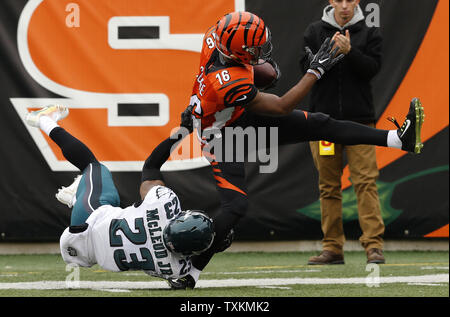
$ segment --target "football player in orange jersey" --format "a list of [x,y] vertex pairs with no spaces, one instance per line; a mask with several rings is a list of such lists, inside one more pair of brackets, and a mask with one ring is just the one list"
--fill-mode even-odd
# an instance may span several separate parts
[[[420,132],[424,117],[423,110],[419,100],[413,98],[404,124],[396,130],[380,130],[353,122],[336,120],[323,113],[310,113],[294,109],[318,80],[344,56],[335,54],[339,49],[331,39],[326,39],[318,52],[314,54],[308,49],[310,66],[304,77],[281,97],[258,90],[254,83],[254,65],[265,62],[271,62],[270,58],[272,49],[270,31],[261,18],[249,12],[233,12],[224,16],[212,27],[205,34],[201,53],[200,66],[187,112],[192,114],[194,125],[201,140],[204,154],[210,161],[222,205],[221,211],[214,218],[216,236],[215,243],[205,252],[193,258],[193,265],[201,271],[220,247],[216,243],[222,243],[229,238],[231,230],[246,213],[248,203],[245,176],[244,163],[236,160],[226,161],[217,158],[210,145],[215,138],[220,138],[226,145],[224,129],[228,127],[276,127],[278,131],[278,145],[317,140],[324,140],[347,145],[366,144],[397,148],[419,154],[423,146],[420,139]],[[179,288],[186,288],[185,284],[181,278],[178,282]],[[190,122],[185,122],[185,126],[190,128]]]

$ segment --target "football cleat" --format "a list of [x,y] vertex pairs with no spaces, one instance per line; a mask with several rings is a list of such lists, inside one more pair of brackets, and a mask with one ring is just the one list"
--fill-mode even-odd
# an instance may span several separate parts
[[70,208],[72,208],[76,201],[76,194],[82,175],[78,175],[74,180],[74,182],[68,187],[63,187],[59,189],[57,194],[55,195],[58,200],[62,203],[66,205]]
[[394,123],[397,127],[397,133],[402,143],[402,150],[410,152],[417,154],[421,153],[423,147],[423,143],[421,141],[421,131],[425,116],[423,106],[418,98],[413,98],[410,104],[409,111],[403,124],[400,128],[400,126],[395,118],[393,117],[388,118],[388,120]]
[[168,281],[169,284],[172,290],[177,290],[194,289],[196,282],[192,276],[191,275],[187,275],[185,276],[177,279],[173,279],[169,278]]
[[56,122],[67,117],[69,111],[67,107],[62,105],[52,105],[41,108],[40,110],[33,111],[28,113],[26,117],[26,121],[28,125],[35,127],[39,127],[39,120],[41,116],[47,116],[54,120]]

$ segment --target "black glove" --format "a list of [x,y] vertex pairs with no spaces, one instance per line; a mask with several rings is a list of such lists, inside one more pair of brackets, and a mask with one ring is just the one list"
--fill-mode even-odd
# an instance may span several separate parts
[[190,275],[189,274],[185,276],[177,279],[173,278],[170,278],[167,280],[171,289],[176,290],[194,289],[196,283],[194,278]]
[[193,105],[189,105],[181,114],[181,121],[180,126],[186,128],[191,133],[193,130],[193,126],[192,111],[194,106]]
[[235,230],[231,229],[223,241],[219,242],[218,243],[214,251],[217,253],[225,251],[226,249],[230,247],[234,239],[234,231]]
[[344,57],[344,54],[336,55],[339,49],[338,45],[334,50],[333,47],[335,43],[329,37],[325,39],[318,52],[314,55],[309,47],[305,47],[305,50],[308,56],[308,60],[310,64],[309,69],[316,70],[321,73],[319,79],[324,75],[327,70],[328,71],[338,62]]
[[275,81],[279,80],[279,79],[281,76],[281,72],[277,63],[272,59],[268,59],[267,62],[273,66],[276,72],[277,76]]
[[273,59],[270,58],[266,60],[266,62],[272,65],[275,70],[277,77],[267,86],[262,88],[262,90],[266,90],[272,88],[276,86],[276,84],[280,78],[281,77],[281,73],[280,69],[278,65]]

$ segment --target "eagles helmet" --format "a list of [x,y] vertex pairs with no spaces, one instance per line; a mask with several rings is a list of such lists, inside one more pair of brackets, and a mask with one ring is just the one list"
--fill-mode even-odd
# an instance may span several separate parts
[[232,59],[244,64],[256,65],[262,63],[270,59],[272,49],[270,29],[265,24],[263,20],[254,14],[249,12],[233,12],[224,16],[217,22],[215,32],[215,40],[216,46],[220,53]]
[[181,212],[167,224],[163,231],[163,240],[166,247],[169,251],[187,256],[199,254],[207,250],[213,242],[215,234],[212,220],[200,210],[189,210]]

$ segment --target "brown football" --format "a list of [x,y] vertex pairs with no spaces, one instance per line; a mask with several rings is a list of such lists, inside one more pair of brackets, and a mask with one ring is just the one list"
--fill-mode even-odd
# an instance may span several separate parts
[[261,88],[267,87],[269,85],[277,78],[277,74],[275,69],[270,63],[266,62],[265,63],[256,65],[253,66],[254,72],[254,83],[256,87]]

